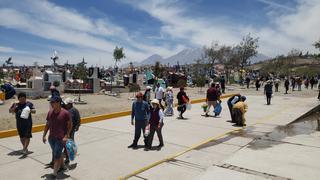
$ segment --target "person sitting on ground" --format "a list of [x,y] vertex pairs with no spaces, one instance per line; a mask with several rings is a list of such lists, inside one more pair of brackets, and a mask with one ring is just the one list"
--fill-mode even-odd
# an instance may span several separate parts
[[236,125],[239,126],[246,126],[246,123],[245,114],[247,111],[248,107],[246,103],[244,102],[246,99],[246,97],[245,96],[241,96],[240,101],[236,103],[233,107],[233,115],[235,119]]
[[146,146],[146,150],[147,150],[151,149],[154,135],[155,131],[156,132],[159,139],[159,143],[158,148],[160,148],[164,146],[164,144],[162,134],[163,121],[164,115],[162,109],[160,108],[159,101],[156,99],[151,100],[152,108],[150,112],[149,127],[150,125],[150,133],[148,136],[148,145]]

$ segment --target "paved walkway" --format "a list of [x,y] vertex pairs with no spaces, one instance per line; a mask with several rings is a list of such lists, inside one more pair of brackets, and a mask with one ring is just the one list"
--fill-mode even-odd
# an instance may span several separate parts
[[[320,161],[319,156],[309,157],[315,153],[319,153],[319,134],[312,135],[316,140],[311,138],[307,149],[298,149],[289,143],[282,147],[276,144],[270,145],[271,148],[262,148],[258,150],[249,147],[255,139],[263,137],[266,133],[274,131],[280,125],[286,125],[319,104],[315,99],[286,97],[274,97],[272,106],[265,105],[265,99],[261,96],[249,96],[247,101],[249,108],[247,115],[247,121],[248,127],[242,130],[229,124],[230,116],[224,99],[223,110],[220,118],[206,117],[202,116],[201,104],[194,104],[191,111],[185,113],[186,120],[175,119],[177,117],[166,117],[163,131],[165,145],[160,151],[154,150],[146,152],[142,148],[135,150],[126,148],[132,141],[134,128],[130,124],[130,117],[124,117],[82,125],[79,132],[76,136],[76,142],[78,143],[79,155],[76,160],[72,163],[69,171],[59,175],[58,179],[116,179],[127,175],[151,164],[186,150],[192,146],[220,136],[216,141],[212,141],[181,155],[171,161],[160,164],[130,178],[134,179],[238,179],[288,178],[293,177],[298,179],[302,177],[297,175],[301,171],[291,172],[300,167],[312,174],[309,179],[320,176]],[[33,152],[23,159],[17,150],[21,149],[18,137],[0,139],[0,177],[6,179],[46,179],[53,170],[45,168],[45,164],[51,160],[51,151],[48,144],[42,144],[42,133],[34,133],[28,150]],[[275,155],[284,151],[288,156],[279,157]],[[158,144],[157,138],[155,137],[154,145]],[[303,155],[302,150],[306,150],[308,152]],[[293,159],[298,155],[298,160]],[[142,139],[139,144],[143,144]]]

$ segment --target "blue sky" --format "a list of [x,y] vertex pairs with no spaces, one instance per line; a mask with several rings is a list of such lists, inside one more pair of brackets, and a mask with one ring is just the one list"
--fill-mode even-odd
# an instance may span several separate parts
[[79,62],[83,57],[92,65],[108,66],[113,64],[112,53],[116,45],[124,48],[126,56],[122,63],[127,63],[131,61],[140,61],[153,54],[158,54],[164,57],[168,57],[184,49],[208,46],[213,42],[233,46],[240,42],[243,36],[250,33],[255,37],[259,37],[259,52],[269,56],[275,56],[281,54],[286,54],[293,48],[311,52],[316,52],[312,45],[316,40],[320,39],[320,0],[197,0],[191,1],[183,0],[60,0],[0,0],[0,64],[11,55],[15,64],[32,64],[36,61],[42,64],[51,64],[50,57],[55,49],[60,57],[60,63],[64,63],[68,60],[71,63]]

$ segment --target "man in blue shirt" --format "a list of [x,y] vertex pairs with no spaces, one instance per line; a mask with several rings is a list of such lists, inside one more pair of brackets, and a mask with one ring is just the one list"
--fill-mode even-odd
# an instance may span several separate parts
[[[137,100],[132,104],[131,125],[135,125],[135,132],[134,139],[132,144],[127,147],[130,148],[134,148],[134,149],[138,148],[138,141],[140,137],[142,130],[143,134],[144,134],[146,125],[148,124],[149,114],[150,111],[149,106],[147,102],[143,101],[143,95],[140,91],[136,96]],[[146,147],[147,144],[147,139],[144,135],[144,141]],[[135,118],[135,122],[134,120]]]

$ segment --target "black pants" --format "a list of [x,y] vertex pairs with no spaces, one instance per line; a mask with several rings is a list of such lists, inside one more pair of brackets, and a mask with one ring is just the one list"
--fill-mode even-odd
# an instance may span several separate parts
[[148,147],[151,148],[152,146],[152,144],[155,132],[156,132],[159,140],[159,145],[162,145],[163,147],[164,142],[163,144],[162,130],[163,124],[161,124],[160,128],[159,128],[155,126],[150,126],[150,132],[148,136]]
[[278,89],[279,85],[277,84],[275,84],[275,92],[278,92]]
[[186,105],[184,104],[182,105],[178,105],[178,111],[180,112],[180,116],[184,115],[183,114],[186,110]]
[[270,105],[271,103],[271,99],[272,93],[266,93],[267,103],[267,105]]
[[235,123],[235,121],[232,111],[233,104],[232,106],[231,101],[228,101],[227,104],[229,109],[232,122]]
[[164,106],[162,104],[162,99],[158,99],[159,103],[161,109],[164,110]]
[[285,90],[286,90],[285,94],[288,94],[289,86],[285,86]]
[[[136,146],[138,143],[138,141],[141,135],[141,130],[144,135],[144,133],[147,122],[146,120],[136,120],[135,123],[135,131],[133,143]],[[144,137],[144,141],[145,145],[147,145],[147,141],[146,137]]]
[[235,122],[237,126],[242,126],[244,125],[244,121],[242,113],[240,109],[233,109],[233,111],[232,111]]

